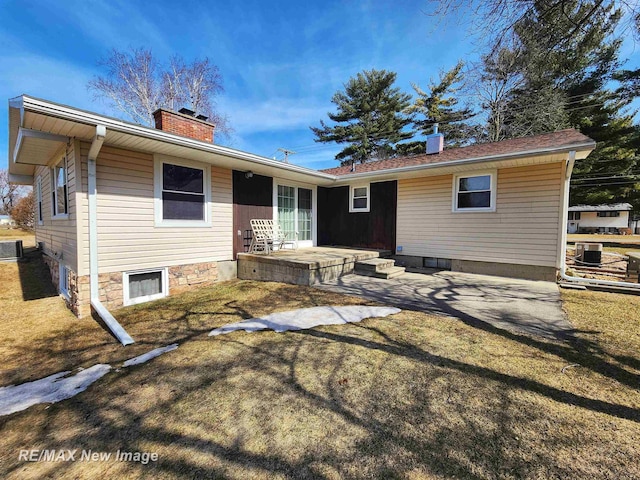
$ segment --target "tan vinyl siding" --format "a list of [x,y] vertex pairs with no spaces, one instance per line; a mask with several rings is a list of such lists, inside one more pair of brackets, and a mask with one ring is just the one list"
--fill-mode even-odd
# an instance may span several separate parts
[[[156,227],[154,215],[154,155],[104,146],[99,155],[97,163],[99,273],[127,271],[140,269],[209,262],[232,259],[232,171],[227,169],[211,166],[211,227],[194,228],[166,227]],[[85,191],[87,183],[87,163],[88,145],[82,144],[82,162],[83,184]],[[82,254],[88,274],[89,236],[85,235],[82,244]]]
[[445,175],[398,180],[398,192],[397,246],[403,246],[402,255],[555,267],[558,244],[558,230],[563,166],[560,163],[500,169],[497,173],[496,212],[452,212],[453,175]]
[[[75,153],[74,144],[70,144],[52,158],[48,166],[37,166],[34,173],[34,188],[36,188],[38,175],[41,179],[43,225],[35,225],[36,241],[44,243],[44,252],[58,260],[72,270],[77,271],[77,234],[76,230],[77,214],[76,171]],[[51,167],[59,161],[66,153],[67,159],[68,218],[53,218],[52,197],[52,180]]]

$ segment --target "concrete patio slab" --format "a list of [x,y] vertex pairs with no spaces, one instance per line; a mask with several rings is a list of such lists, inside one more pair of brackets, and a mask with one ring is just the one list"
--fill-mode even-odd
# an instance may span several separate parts
[[565,339],[571,336],[573,329],[563,313],[558,285],[552,282],[532,281],[446,271],[442,271],[431,274],[407,273],[390,281],[355,275],[349,275],[318,285],[322,289],[353,295],[405,309],[455,317],[481,328],[497,328],[519,333],[524,333],[557,339]]

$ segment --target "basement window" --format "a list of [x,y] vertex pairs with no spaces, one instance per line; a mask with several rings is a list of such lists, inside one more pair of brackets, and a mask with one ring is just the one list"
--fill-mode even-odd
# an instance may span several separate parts
[[350,186],[350,197],[349,212],[353,213],[360,212],[370,212],[370,185],[368,184],[366,185]]
[[483,172],[472,175],[454,175],[453,196],[453,212],[479,212],[483,211],[492,212],[496,210],[496,188],[495,183],[496,175],[495,170],[491,172]]
[[52,194],[52,212],[53,218],[67,218],[68,214],[68,199],[67,170],[66,157],[63,157],[58,164],[51,169],[51,181],[52,186],[51,190]]
[[132,305],[162,298],[168,296],[168,277],[167,268],[160,269],[146,270],[131,272],[124,272],[123,277],[123,295],[124,305]]
[[59,291],[64,297],[68,299],[70,298],[69,289],[69,269],[63,264],[59,263]]
[[156,226],[195,227],[211,226],[210,221],[210,194],[211,190],[210,169],[208,165],[180,160],[156,159],[155,166],[155,208]]

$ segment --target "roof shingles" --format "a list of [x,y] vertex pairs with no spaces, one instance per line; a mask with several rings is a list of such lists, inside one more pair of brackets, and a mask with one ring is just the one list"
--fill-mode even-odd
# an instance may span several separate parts
[[[429,155],[425,154],[407,157],[402,157],[368,162],[356,165],[355,172],[360,173],[437,163],[442,163],[477,158],[489,158],[506,155],[515,155],[528,151],[548,149],[568,149],[572,146],[591,144],[595,146],[593,140],[574,129],[566,129],[558,131],[532,136],[456,148],[446,149],[442,153]],[[321,170],[323,172],[339,176],[353,173],[351,165]]]

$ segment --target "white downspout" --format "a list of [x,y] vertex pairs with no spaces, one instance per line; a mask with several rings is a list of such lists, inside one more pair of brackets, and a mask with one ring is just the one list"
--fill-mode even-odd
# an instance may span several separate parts
[[570,181],[572,172],[575,162],[576,151],[570,151],[568,157],[565,175],[561,210],[562,214],[561,225],[562,233],[561,231],[560,268],[560,275],[562,279],[570,282],[577,283],[599,285],[622,287],[640,288],[640,284],[636,283],[601,280],[595,279],[590,279],[568,276],[566,273],[566,253],[567,231],[569,200]]
[[105,138],[106,134],[106,127],[103,125],[96,125],[96,132],[88,153],[88,191],[89,213],[89,244],[90,256],[89,260],[90,278],[90,291],[91,305],[95,310],[98,315],[104,322],[118,340],[125,346],[135,342],[101,302],[99,298],[98,265],[97,207],[97,191],[96,160]]

